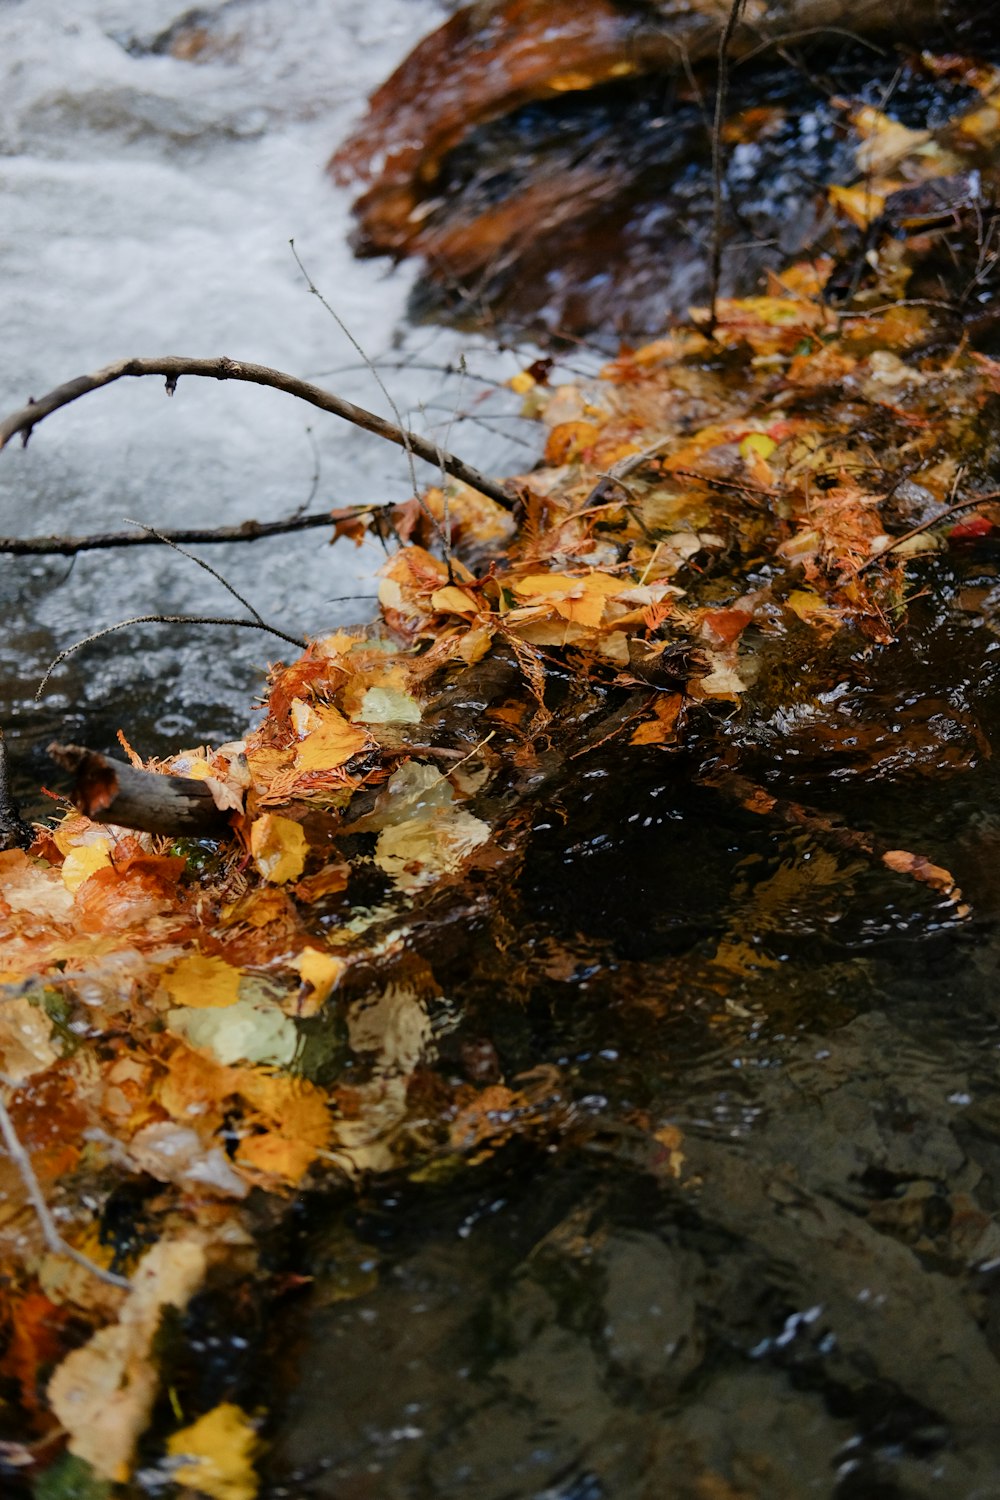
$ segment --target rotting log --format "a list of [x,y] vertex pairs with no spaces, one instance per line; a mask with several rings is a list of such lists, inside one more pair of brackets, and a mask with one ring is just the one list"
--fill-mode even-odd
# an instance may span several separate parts
[[69,796],[77,810],[96,822],[116,825],[160,835],[220,839],[231,831],[228,815],[219,809],[204,781],[176,775],[138,769],[81,746],[51,742],[47,752],[55,763],[74,776]]

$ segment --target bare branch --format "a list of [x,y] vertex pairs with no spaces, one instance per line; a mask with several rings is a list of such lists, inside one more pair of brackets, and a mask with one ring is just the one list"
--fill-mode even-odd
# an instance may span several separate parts
[[874,566],[890,552],[912,539],[932,529],[953,516],[988,502],[994,502],[1000,499],[1000,490],[977,495],[951,505],[895,538],[855,569],[850,578],[858,577]]
[[335,517],[329,511],[289,517],[272,522],[245,521],[232,527],[163,529],[154,534],[123,532],[98,533],[88,536],[57,535],[23,538],[0,537],[0,554],[15,555],[74,555],[84,551],[157,545],[163,542],[213,545],[254,541],[259,539],[332,525],[351,511],[362,517],[382,508],[380,503],[347,508]]
[[34,427],[49,415],[85,395],[125,377],[161,376],[165,379],[168,392],[172,392],[181,376],[226,380],[236,380],[280,390],[399,446],[490,498],[507,510],[513,509],[514,501],[500,485],[452,454],[443,453],[436,444],[307,381],[264,365],[235,361],[227,357],[202,358],[170,356],[128,358],[62,384],[0,422],[0,449],[19,433],[26,444]]
[[[47,1247],[52,1253],[69,1258],[100,1280],[112,1286],[126,1290],[132,1290],[129,1280],[98,1265],[68,1243],[60,1234],[42,1191],[29,1156],[16,1133],[6,1102],[0,1094],[0,1133],[7,1151],[20,1177],[30,1204],[35,1213]],[[13,1081],[0,1075],[0,1080],[8,1087],[15,1087]]]
[[269,628],[258,611],[249,600],[239,593],[236,589],[220,572],[205,561],[188,551],[163,533],[148,524],[125,517],[127,523],[137,527],[171,548],[216,579],[250,614],[257,623],[265,629]]
[[132,625],[145,623],[217,625],[262,630],[290,643],[298,649],[305,649],[305,642],[274,627],[254,620],[246,620],[235,617],[203,616],[187,615],[173,616],[154,614],[143,616],[131,617],[101,629],[79,640],[58,654],[51,662],[35,694],[36,701],[40,698],[50,677],[59,664],[80,649],[103,637]]
[[[309,292],[317,298],[324,309],[334,320],[341,331],[364,362],[389,406],[404,438],[403,444],[406,455],[413,496],[438,535],[449,567],[449,580],[451,577],[451,557],[446,527],[437,520],[421,496],[416,474],[414,458],[415,454],[408,430],[403,426],[402,415],[396,402],[374,362],[338,313],[313,281],[296,249],[294,239],[290,239],[289,243],[292,255],[306,283]],[[445,511],[445,521],[447,517],[447,505]]]

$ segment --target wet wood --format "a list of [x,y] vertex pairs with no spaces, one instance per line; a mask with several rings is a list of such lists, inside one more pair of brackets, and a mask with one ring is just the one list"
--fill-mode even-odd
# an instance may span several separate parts
[[37,399],[31,397],[23,407],[0,420],[0,450],[18,434],[26,446],[35,427],[49,415],[88,394],[123,378],[164,377],[167,395],[172,396],[182,376],[245,382],[280,390],[398,446],[410,454],[462,481],[509,510],[515,504],[504,488],[440,446],[318,386],[278,369],[246,361],[236,361],[226,356],[205,358],[168,355],[152,357],[130,357],[66,382]]
[[231,832],[229,816],[218,808],[206,783],[192,778],[142,770],[81,746],[52,742],[47,752],[56,764],[74,776],[69,796],[78,810],[95,821],[168,836],[223,838]]

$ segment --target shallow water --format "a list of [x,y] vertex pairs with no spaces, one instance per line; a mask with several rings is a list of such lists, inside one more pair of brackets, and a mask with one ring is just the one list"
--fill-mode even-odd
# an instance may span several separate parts
[[[371,90],[441,13],[432,0],[382,0],[375,6],[268,0],[202,7],[229,46],[197,64],[150,50],[183,11],[177,0],[83,0],[69,9],[53,0],[0,2],[0,277],[4,332],[0,408],[6,412],[70,377],[136,353],[229,354],[307,376],[391,417],[385,397],[339,328],[307,290],[288,246],[292,237],[312,277],[379,366],[404,417],[475,463],[503,474],[524,466],[535,451],[519,442],[514,399],[472,379],[396,368],[400,360],[442,366],[466,356],[470,369],[501,381],[521,363],[474,336],[408,330],[403,319],[411,273],[354,261],[348,248],[349,195],[332,187],[323,167]],[[215,526],[404,496],[410,487],[400,451],[273,391],[188,380],[167,406],[159,380],[121,383],[59,413],[37,430],[26,452],[12,445],[0,458],[0,535],[125,530],[127,517],[156,526]],[[0,557],[0,598],[6,625],[0,652],[0,721],[14,742],[34,752],[21,774],[25,785],[38,781],[47,764],[39,748],[55,735],[106,747],[126,727],[144,755],[238,732],[265,665],[288,649],[257,633],[140,626],[91,648],[59,670],[38,706],[32,696],[52,657],[84,634],[134,614],[244,612],[192,563],[158,549],[85,554],[75,562]],[[377,549],[327,548],[323,531],[244,546],[215,547],[203,553],[264,616],[287,631],[320,633],[338,621],[368,618]]]
[[[523,861],[498,874],[492,901],[411,933],[411,950],[435,975],[424,1078],[515,1081],[534,1069],[557,1106],[476,1163],[430,1172],[419,1158],[354,1190],[304,1196],[267,1244],[268,1308],[207,1291],[174,1336],[169,1383],[191,1415],[228,1399],[262,1415],[265,1500],[745,1500],[991,1497],[1000,1494],[998,952],[997,628],[998,554],[986,542],[916,566],[927,589],[897,647],[843,661],[814,701],[779,693],[737,728],[745,770],[773,790],[953,869],[972,911],[964,920],[929,889],[850,856],[817,834],[762,820],[692,777],[699,755],[594,753],[580,778],[538,807]],[[1,4],[4,227],[0,255],[13,339],[1,378],[3,405],[130,351],[229,352],[314,376],[357,359],[302,287],[285,242],[294,235],[313,273],[370,347],[446,364],[470,339],[404,329],[408,275],[352,262],[344,247],[347,213],[321,168],[363,95],[437,15],[420,0],[378,0],[378,6],[251,3],[242,50],[196,67],[147,50],[177,12],[171,4],[55,3]],[[167,524],[283,514],[308,500],[320,451],[314,508],[407,490],[396,454],[259,391],[182,385],[169,407],[153,382],[94,395],[0,460],[7,531],[117,527],[123,514]],[[53,653],[97,623],[153,608],[204,608],[206,579],[181,559],[143,551],[45,563],[4,561],[3,717],[27,749],[57,733],[106,745],[121,722],[144,753],[238,729],[270,642],[147,632],[91,650],[60,671],[41,709],[29,697]],[[369,589],[374,554],[326,550],[313,536],[210,555],[267,616],[306,631],[366,612],[332,599]],[[468,404],[472,395],[428,372],[391,372],[400,404]],[[450,443],[484,467],[518,468],[525,451],[462,423]],[[133,1493],[170,1494],[159,1441],[177,1422],[164,1400]],[[369,1065],[345,1045],[339,1014],[317,1038],[350,1077]],[[381,409],[367,372],[343,371],[329,383]],[[470,362],[491,375],[516,365],[473,340]]]
[[[879,757],[830,781],[829,713],[777,756],[762,747],[755,770],[765,782],[891,844],[920,849],[955,872],[973,909],[964,920],[934,892],[841,851],[815,832],[787,829],[690,780],[696,757],[593,755],[586,776],[537,815],[528,855],[494,918],[415,941],[452,1006],[432,1065],[447,1076],[480,1076],[485,1057],[499,1079],[545,1069],[564,1110],[552,1127],[507,1143],[444,1181],[404,1171],[352,1201],[306,1203],[282,1267],[310,1280],[261,1338],[283,1373],[265,1493],[276,1496],[472,1500],[651,1500],[655,1497],[988,1497],[998,1494],[1000,1376],[997,1063],[997,772],[986,751],[997,735],[996,637],[960,608],[961,589],[993,578],[997,557],[982,547],[943,567],[896,648],[851,664],[857,695],[844,709],[855,729],[911,711]],[[961,748],[950,770],[929,766],[928,740]],[[262,1391],[248,1370],[244,1401]]]

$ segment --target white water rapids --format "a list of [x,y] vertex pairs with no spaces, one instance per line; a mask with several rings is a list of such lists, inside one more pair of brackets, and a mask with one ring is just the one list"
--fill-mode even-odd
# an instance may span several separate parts
[[[149,51],[151,42],[185,10],[176,0],[0,0],[0,308],[3,330],[0,407],[5,413],[65,380],[127,355],[222,355],[265,363],[311,379],[390,416],[386,400],[335,323],[308,292],[288,246],[292,237],[313,279],[379,365],[405,419],[474,463],[500,473],[524,468],[532,454],[517,442],[516,403],[483,385],[395,363],[446,364],[465,354],[471,369],[504,379],[522,362],[467,334],[406,327],[405,304],[413,272],[354,260],[348,246],[350,194],[334,189],[323,168],[373,89],[443,13],[431,0],[232,0],[200,9],[226,45],[217,56],[196,63]],[[400,451],[272,390],[188,379],[168,403],[160,380],[123,381],[48,418],[24,451],[14,443],[0,455],[0,535],[79,533],[123,529],[125,517],[160,527],[228,524],[404,495],[410,487]],[[86,553],[75,560],[0,557],[0,599],[6,623],[0,650],[0,723],[43,772],[39,748],[53,735],[108,746],[120,724],[145,754],[230,734],[244,721],[266,664],[291,649],[258,632],[149,626],[133,628],[87,648],[57,670],[39,706],[31,698],[50,659],[79,637],[130,615],[154,613],[246,613],[209,575],[168,549]],[[371,596],[377,548],[328,547],[325,531],[202,551],[265,617],[296,635],[371,616]],[[489,415],[492,430],[453,419],[459,407]]]

